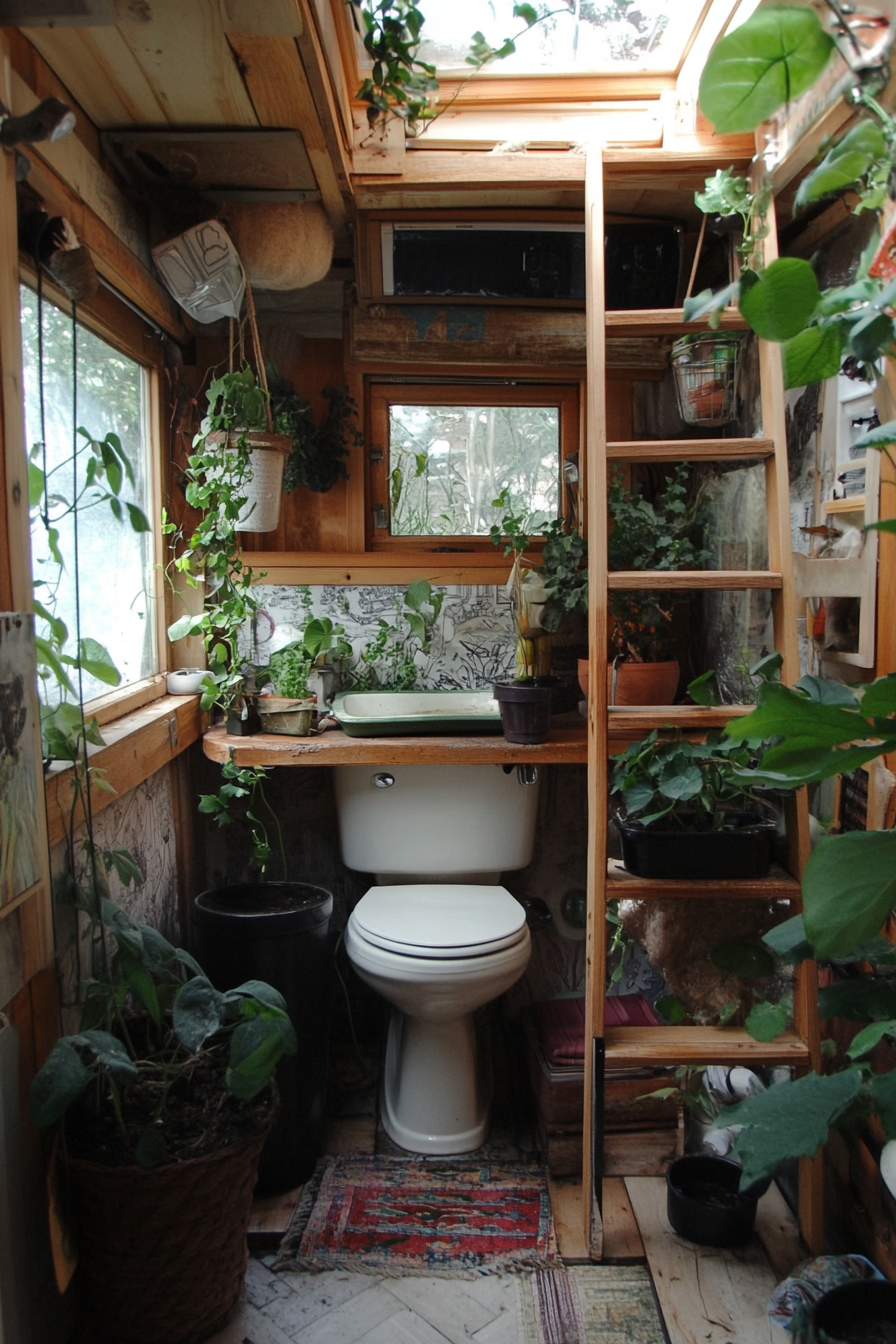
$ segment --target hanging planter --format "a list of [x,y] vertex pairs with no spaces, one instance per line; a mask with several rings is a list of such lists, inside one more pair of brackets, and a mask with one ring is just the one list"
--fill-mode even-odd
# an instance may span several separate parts
[[247,500],[240,510],[236,523],[238,530],[256,533],[274,531],[278,526],[285,460],[292,450],[292,441],[288,435],[262,431],[231,430],[211,432],[205,441],[210,445],[220,445],[224,451],[236,451],[240,443],[244,444],[248,452],[251,473],[240,488]]
[[714,427],[726,424],[735,417],[738,361],[743,336],[741,332],[702,332],[685,335],[673,344],[671,359],[680,414],[685,424]]

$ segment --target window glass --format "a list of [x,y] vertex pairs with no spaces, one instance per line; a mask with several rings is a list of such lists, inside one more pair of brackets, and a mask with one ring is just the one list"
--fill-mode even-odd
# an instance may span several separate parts
[[[77,409],[73,423],[72,319],[44,298],[43,323],[46,472],[49,489],[48,515],[64,565],[61,570],[52,552],[52,539],[42,518],[44,499],[32,498],[32,561],[37,599],[68,627],[66,654],[76,655],[78,622],[82,640],[94,640],[105,647],[124,684],[134,682],[159,670],[151,602],[154,557],[151,532],[133,529],[131,504],[152,518],[152,484],[147,411],[148,376],[146,370],[78,323],[77,335]],[[41,430],[38,352],[38,309],[36,293],[23,286],[21,300],[26,433],[34,465],[42,471]],[[102,440],[110,432],[117,435],[133,470],[133,482],[124,477],[120,495],[122,518],[120,522],[100,496],[108,491],[106,481],[87,485],[88,464],[95,455],[84,437],[79,435],[77,458],[73,461],[74,427],[84,427],[93,440]],[[89,700],[113,688],[108,675],[101,679],[85,670],[82,675],[83,700]],[[77,492],[80,497],[76,543],[74,517],[69,508]],[[76,609],[76,573],[80,611]]]
[[499,522],[505,509],[492,503],[506,489],[513,512],[557,517],[559,512],[560,410],[559,406],[394,404],[389,407],[389,508],[392,536],[487,536],[492,525]]
[[465,64],[473,32],[481,30],[491,45],[500,46],[506,38],[520,35],[513,54],[488,66],[489,75],[609,71],[616,74],[643,70],[674,71],[705,6],[702,0],[581,0],[567,10],[551,5],[536,8],[553,12],[526,32],[524,22],[513,16],[514,0],[493,0],[484,7],[480,0],[430,0],[426,7],[425,39],[420,52],[421,58],[436,65],[442,74],[451,69],[470,70]]

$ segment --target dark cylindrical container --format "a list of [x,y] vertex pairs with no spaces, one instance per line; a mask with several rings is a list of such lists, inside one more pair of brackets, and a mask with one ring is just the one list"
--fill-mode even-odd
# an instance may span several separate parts
[[503,734],[506,740],[513,743],[534,744],[546,742],[549,738],[550,720],[552,709],[552,689],[548,686],[539,686],[532,683],[520,684],[494,684],[494,694],[501,712]]
[[865,1279],[844,1283],[826,1292],[815,1304],[812,1310],[811,1342],[815,1344],[822,1340],[829,1340],[834,1344],[891,1344],[896,1337],[896,1281]]
[[215,987],[227,991],[252,978],[268,982],[283,995],[297,1035],[298,1053],[281,1059],[276,1075],[282,1105],[279,1117],[265,1144],[260,1162],[257,1194],[268,1194],[293,1189],[308,1178],[322,1152],[332,969],[329,924],[333,907],[333,896],[322,888],[305,883],[263,882],[230,886],[204,892],[194,899],[192,951]]
[[667,1216],[672,1229],[685,1239],[704,1245],[719,1247],[732,1247],[744,1244],[750,1237],[755,1221],[758,1198],[768,1187],[768,1181],[754,1185],[744,1192],[740,1192],[741,1166],[730,1159],[710,1155],[694,1154],[675,1159],[667,1168]]

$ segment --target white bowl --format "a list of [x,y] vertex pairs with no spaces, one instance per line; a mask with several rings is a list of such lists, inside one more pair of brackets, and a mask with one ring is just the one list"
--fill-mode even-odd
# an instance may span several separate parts
[[205,669],[197,668],[187,668],[167,673],[167,688],[168,694],[175,695],[200,694],[203,689],[203,682],[208,674]]

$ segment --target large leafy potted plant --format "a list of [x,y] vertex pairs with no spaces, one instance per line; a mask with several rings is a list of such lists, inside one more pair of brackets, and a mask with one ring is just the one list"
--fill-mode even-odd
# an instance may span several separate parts
[[[611,571],[700,569],[708,556],[702,541],[709,514],[699,495],[689,496],[687,463],[679,463],[665,479],[650,501],[643,493],[625,488],[621,471],[614,472],[608,492],[608,507],[611,524],[608,546],[608,564]],[[673,606],[687,599],[687,594],[646,589],[614,590],[610,590],[610,628],[608,658],[608,699],[610,704],[667,704],[673,701],[681,677],[673,632]]]
[[277,1109],[276,1091],[269,1083],[280,1055],[296,1051],[295,1034],[282,997],[267,984],[253,981],[223,993],[214,988],[192,957],[103,897],[95,884],[91,913],[93,973],[87,983],[79,1032],[59,1039],[32,1083],[31,1112],[37,1126],[60,1125],[55,1174],[59,1193],[70,1209],[92,1339],[137,1344],[197,1344],[226,1323],[239,1301],[247,1257],[246,1235],[258,1156]]
[[655,729],[646,738],[631,744],[616,759],[610,782],[611,796],[618,796],[624,809],[612,819],[622,842],[623,862],[628,871],[642,877],[680,879],[762,877],[770,866],[777,829],[774,821],[763,814],[768,805],[755,797],[750,770],[757,758],[756,749],[742,740],[723,739],[721,734],[709,734],[705,742],[691,742],[685,739],[661,740]]

